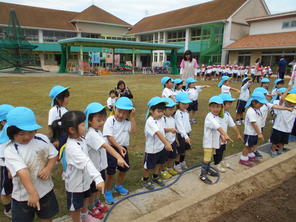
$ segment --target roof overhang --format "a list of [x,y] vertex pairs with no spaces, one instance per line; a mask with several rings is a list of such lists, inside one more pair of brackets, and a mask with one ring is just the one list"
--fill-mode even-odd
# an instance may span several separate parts
[[268,20],[272,20],[280,18],[292,17],[296,17],[296,11],[292,11],[290,12],[285,13],[281,13],[265,16],[257,17],[246,19],[246,20],[248,23],[257,22]]
[[238,51],[253,50],[253,51],[256,50],[265,50],[272,49],[270,50],[277,49],[296,49],[296,48],[295,44],[294,46],[285,46],[269,47],[264,47],[248,48],[224,48],[224,50],[231,51]]
[[132,27],[130,25],[126,25],[116,24],[110,23],[98,22],[94,21],[80,20],[75,19],[70,21],[72,23],[87,23],[94,24],[103,25],[117,27],[123,27],[128,28]]

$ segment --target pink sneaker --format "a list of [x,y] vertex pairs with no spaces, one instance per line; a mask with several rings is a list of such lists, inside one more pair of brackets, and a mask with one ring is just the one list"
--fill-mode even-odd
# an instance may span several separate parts
[[255,156],[256,157],[249,157],[249,161],[253,162],[258,163],[261,161]]
[[95,218],[99,219],[103,219],[104,218],[104,214],[97,208],[93,208],[95,209],[89,210],[89,215],[90,215]]
[[251,167],[253,167],[253,164],[249,161],[242,160],[240,159],[239,163],[246,166]]
[[88,214],[86,218],[84,218],[86,219],[81,221],[85,222],[101,222],[101,220],[96,218],[89,214]]

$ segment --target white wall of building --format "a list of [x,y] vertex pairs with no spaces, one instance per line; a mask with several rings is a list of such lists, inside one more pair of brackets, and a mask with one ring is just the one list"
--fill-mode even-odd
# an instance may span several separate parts
[[99,24],[85,23],[76,23],[76,27],[78,28],[79,32],[94,33],[113,36],[123,35],[127,33],[128,32],[128,28],[126,27],[112,26]]

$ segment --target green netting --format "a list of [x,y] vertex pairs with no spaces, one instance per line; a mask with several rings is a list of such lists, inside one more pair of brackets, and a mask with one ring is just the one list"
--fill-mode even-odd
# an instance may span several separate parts
[[38,46],[34,46],[25,40],[24,30],[21,28],[15,12],[14,10],[11,10],[9,16],[9,24],[7,28],[6,28],[4,40],[0,41],[0,69],[15,68],[14,72],[15,71],[20,73],[21,69],[27,66],[32,66],[36,65],[36,59],[32,52],[32,50]]
[[200,62],[204,64],[211,64],[209,65],[216,64],[220,64],[221,62],[222,47],[223,43],[223,38],[224,24],[222,23],[216,23],[212,24],[209,24],[201,25],[201,37]]

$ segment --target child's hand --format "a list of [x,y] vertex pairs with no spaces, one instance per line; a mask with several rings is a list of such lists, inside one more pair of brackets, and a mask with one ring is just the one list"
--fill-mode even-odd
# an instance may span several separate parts
[[102,182],[98,184],[97,183],[96,188],[97,190],[101,191],[102,194],[104,194],[105,185],[104,182]]
[[205,88],[210,88],[212,86],[208,85],[205,85]]
[[226,141],[235,142],[227,135],[225,135],[224,138]]
[[173,149],[170,143],[168,143],[165,145],[165,149],[170,152],[173,152]]
[[191,145],[191,139],[188,137],[189,138],[185,139],[185,142],[190,145]]
[[29,195],[27,203],[28,206],[35,208],[37,208],[38,211],[40,211],[40,206],[39,199],[40,199],[39,195],[37,191],[34,192],[30,194]]
[[237,135],[237,139],[241,141],[242,143],[243,141],[243,139],[241,135],[239,135],[241,134]]
[[173,128],[172,129],[171,127],[170,132],[176,134],[177,132],[177,130]]
[[137,109],[133,108],[130,113],[130,118],[134,118],[135,116],[136,110]]
[[46,180],[50,177],[51,171],[49,168],[45,167],[42,169],[41,169],[38,175],[42,180]]
[[258,136],[259,139],[263,141],[264,141],[264,136],[261,132]]
[[121,157],[117,159],[117,165],[123,168],[126,167],[130,168],[129,167],[129,166],[126,162],[122,157]]
[[124,157],[126,155],[127,151],[123,146],[120,146],[119,149],[120,154]]

